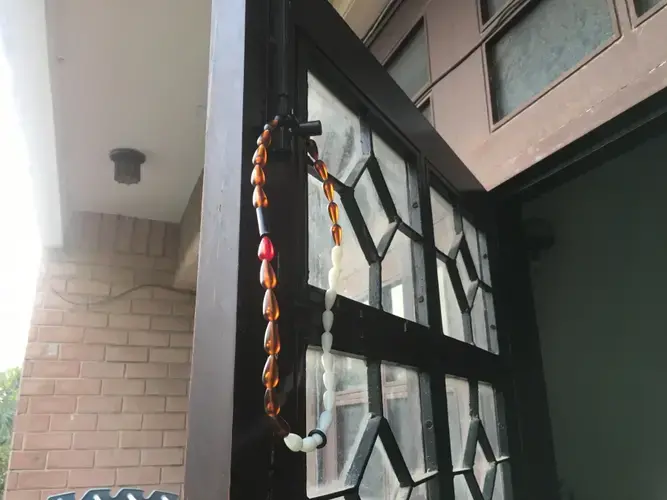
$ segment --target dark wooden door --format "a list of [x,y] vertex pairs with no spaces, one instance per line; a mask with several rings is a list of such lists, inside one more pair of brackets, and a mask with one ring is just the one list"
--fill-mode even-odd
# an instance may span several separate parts
[[[518,236],[509,233],[519,215],[497,204],[326,0],[247,2],[232,0],[214,7],[214,37],[201,252],[190,412],[186,493],[193,500],[221,493],[231,469],[231,498],[313,498],[504,500],[523,498],[557,498],[547,419],[535,406],[519,404],[523,398],[543,397],[537,342],[526,341],[526,321],[515,321],[516,313],[532,319],[527,278],[514,272],[528,263],[515,251]],[[260,376],[265,357],[262,341],[265,324],[261,316],[262,291],[257,282],[257,234],[250,182],[254,139],[274,113],[292,113],[299,121],[320,120],[323,133],[313,138],[333,180],[344,254],[332,329],[335,379],[333,418],[325,447],[307,454],[289,452],[263,412]],[[300,435],[315,427],[323,404],[321,333],[332,241],[322,178],[307,153],[306,138],[287,133],[274,137],[266,170],[272,238],[276,246],[282,349],[279,360],[282,418]],[[232,82],[231,68],[243,67],[244,80]],[[236,118],[241,133],[228,134]],[[227,288],[233,304],[218,297]],[[233,410],[224,404],[233,389]],[[508,230],[504,239],[499,236],[501,223]],[[209,477],[218,466],[222,479]],[[232,435],[231,465],[227,440]],[[240,160],[242,168],[228,164]]]

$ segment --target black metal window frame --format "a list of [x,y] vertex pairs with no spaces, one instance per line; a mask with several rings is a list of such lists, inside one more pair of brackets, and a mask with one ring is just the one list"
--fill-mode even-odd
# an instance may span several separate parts
[[[434,188],[453,204],[458,213],[462,213],[480,230],[488,233],[488,209],[481,201],[482,187],[473,179],[466,179],[472,189],[461,193],[452,182],[445,162],[433,155],[433,162],[404,130],[400,130],[353,80],[354,76],[337,66],[297,21],[297,114],[304,120],[307,116],[307,74],[312,73],[350,109],[362,118],[362,135],[370,136],[370,130],[376,133],[410,165],[417,189],[410,192],[409,205],[420,211],[422,235],[407,234],[422,246],[424,256],[421,284],[416,276],[416,287],[423,290],[424,301],[418,304],[417,318],[428,318],[427,325],[408,321],[377,309],[382,284],[379,273],[370,273],[371,283],[370,306],[340,296],[335,311],[335,347],[337,351],[364,358],[368,367],[369,411],[375,416],[369,420],[357,459],[364,468],[369,458],[370,449],[378,432],[400,481],[408,481],[403,460],[383,416],[380,371],[381,362],[394,363],[419,370],[420,378],[425,457],[427,463],[437,463],[438,481],[428,481],[430,498],[454,498],[453,476],[464,472],[453,468],[450,447],[445,379],[448,374],[469,380],[472,393],[478,382],[488,382],[506,400],[512,400],[510,351],[506,336],[499,336],[500,355],[496,355],[444,335],[441,321],[436,264],[437,252],[435,248],[429,190]],[[323,291],[307,286],[298,316],[304,321],[299,329],[303,332],[302,352],[310,346],[319,346]],[[393,80],[395,88],[391,90],[400,92],[403,106],[408,104],[420,121],[432,147],[443,140]],[[373,246],[370,234],[361,234],[360,244],[368,256]],[[391,198],[381,189],[379,194],[385,206],[391,206]],[[345,185],[336,183],[345,208]],[[305,408],[304,393],[300,393],[297,407]],[[349,219],[362,218],[352,209],[348,214]],[[324,499],[336,497],[341,492],[317,498]],[[305,178],[301,190],[302,198],[306,194]],[[302,276],[307,276],[307,269],[301,269]],[[355,495],[351,488],[346,494]],[[385,72],[383,78],[391,79]]]

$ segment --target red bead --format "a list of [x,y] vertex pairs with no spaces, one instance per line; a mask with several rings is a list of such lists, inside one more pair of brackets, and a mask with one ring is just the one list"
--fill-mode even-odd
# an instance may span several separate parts
[[258,258],[261,260],[272,261],[275,255],[274,247],[271,239],[267,236],[263,236],[260,242],[258,249]]

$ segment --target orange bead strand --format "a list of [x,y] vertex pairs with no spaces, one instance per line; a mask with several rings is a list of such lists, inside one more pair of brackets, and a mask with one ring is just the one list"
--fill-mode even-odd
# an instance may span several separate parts
[[338,205],[334,202],[333,201],[328,204],[328,213],[333,224],[337,224],[339,219],[339,209]]
[[322,180],[322,181],[326,181],[328,178],[328,170],[326,165],[323,161],[318,159],[314,164],[314,167],[316,171]]
[[271,142],[271,131],[267,130],[264,130],[258,138],[257,141],[257,146],[262,145],[266,147],[270,146]]
[[274,389],[268,388],[265,390],[264,403],[265,411],[268,415],[272,417],[276,417],[280,412],[280,408],[277,402],[276,394]]
[[332,179],[329,178],[323,182],[323,190],[326,197],[329,202],[332,202],[334,198],[334,185]]
[[331,226],[331,231],[334,242],[336,246],[340,246],[342,242],[342,228],[339,224],[335,224]]
[[270,321],[275,321],[279,318],[280,314],[279,305],[275,294],[272,289],[266,289],[263,301],[263,312],[265,320]]
[[263,167],[266,165],[268,157],[266,148],[263,144],[259,144],[253,156],[253,164]]
[[252,172],[251,179],[251,184],[254,186],[264,186],[265,182],[265,175],[263,169],[259,164],[255,164]]
[[265,332],[264,341],[264,347],[267,354],[275,356],[279,354],[281,347],[278,324],[273,321],[269,321]]
[[260,282],[265,289],[274,289],[277,285],[277,279],[276,274],[272,266],[268,260],[263,260],[260,269]]
[[256,209],[260,207],[264,208],[268,207],[269,203],[268,198],[261,185],[256,185],[253,194],[253,205]]
[[263,383],[266,388],[274,388],[278,386],[279,380],[278,365],[276,357],[272,355],[268,356],[268,357],[263,370],[262,379]]

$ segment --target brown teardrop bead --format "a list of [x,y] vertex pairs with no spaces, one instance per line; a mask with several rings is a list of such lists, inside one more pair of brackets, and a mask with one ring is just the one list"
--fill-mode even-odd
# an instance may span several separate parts
[[291,430],[289,424],[285,420],[285,419],[280,416],[276,415],[271,418],[272,424],[273,424],[274,432],[278,437],[283,438],[289,434]]
[[265,183],[265,175],[261,165],[255,163],[252,173],[251,177],[251,181],[252,185],[259,186],[263,186]]
[[277,279],[276,274],[272,266],[268,260],[263,260],[260,269],[260,282],[265,289],[272,289],[276,287],[277,283]]
[[267,388],[265,391],[264,400],[264,405],[265,411],[269,416],[273,417],[277,416],[280,412],[280,408],[277,401],[277,396],[274,389]]
[[261,207],[265,208],[269,206],[268,198],[262,187],[260,185],[256,185],[254,189],[253,196],[253,206],[256,208]]
[[279,354],[281,347],[279,332],[279,328],[277,323],[270,320],[265,331],[264,342],[264,347],[267,354],[276,356]]
[[268,158],[266,148],[263,144],[259,144],[253,156],[253,164],[263,167],[265,166]]
[[342,241],[342,228],[339,224],[335,224],[331,226],[331,231],[334,242],[336,246],[340,246]]
[[338,223],[339,215],[339,209],[338,205],[334,202],[330,202],[328,206],[328,212],[331,220],[333,224],[337,224]]
[[333,201],[334,197],[334,185],[332,179],[328,179],[324,181],[323,186],[323,190],[326,197],[329,202]]
[[270,355],[268,357],[263,370],[262,379],[263,383],[266,388],[274,388],[278,386],[279,380],[278,364],[277,360],[274,356]]
[[263,303],[263,312],[264,318],[268,321],[275,321],[279,318],[280,314],[279,305],[275,294],[272,289],[267,289],[264,296]]
[[318,160],[314,163],[314,167],[320,177],[325,182],[328,178],[328,170],[326,165],[322,160]]
[[271,132],[267,130],[264,130],[260,135],[257,140],[257,145],[263,145],[266,147],[270,146],[271,142]]

